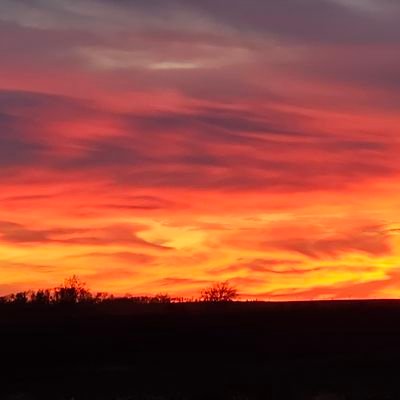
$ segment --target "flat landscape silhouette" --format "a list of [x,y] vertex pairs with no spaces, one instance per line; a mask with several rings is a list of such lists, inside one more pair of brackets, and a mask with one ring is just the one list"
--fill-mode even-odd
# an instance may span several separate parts
[[[14,399],[261,399],[397,399],[400,394],[398,375],[400,359],[400,300],[356,301],[268,302],[213,301],[171,302],[168,296],[151,302],[152,297],[107,298],[97,302],[87,289],[83,290],[80,281],[67,280],[63,287],[68,301],[36,301],[26,301],[14,296],[0,304],[1,374],[0,398]],[[76,294],[82,294],[81,302],[71,301],[71,290],[66,293],[68,286],[78,288]]]

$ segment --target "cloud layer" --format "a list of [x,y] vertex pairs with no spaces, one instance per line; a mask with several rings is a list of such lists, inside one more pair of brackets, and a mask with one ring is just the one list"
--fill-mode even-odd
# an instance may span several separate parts
[[291,0],[287,1],[235,0],[81,0],[72,2],[65,0],[3,0],[0,5],[0,55],[2,62],[0,92],[0,292],[55,283],[74,272],[84,277],[93,287],[114,292],[154,293],[160,290],[191,296],[212,281],[230,279],[246,297],[276,299],[342,297],[387,297],[398,296],[398,183],[400,169],[398,136],[399,78],[400,6],[395,0]]

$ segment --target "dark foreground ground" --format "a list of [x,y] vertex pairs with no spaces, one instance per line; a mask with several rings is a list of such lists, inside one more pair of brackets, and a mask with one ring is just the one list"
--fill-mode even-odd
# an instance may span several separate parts
[[72,308],[4,305],[0,307],[0,354],[1,358],[0,399],[44,399],[59,400],[105,399],[109,400],[148,399],[158,400],[171,399],[250,399],[322,399],[400,399],[400,301],[341,302],[263,303],[140,305],[124,304],[108,304],[76,307]]

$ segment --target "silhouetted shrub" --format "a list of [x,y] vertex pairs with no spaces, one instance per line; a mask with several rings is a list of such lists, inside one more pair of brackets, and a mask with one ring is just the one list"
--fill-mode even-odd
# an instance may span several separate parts
[[24,292],[19,292],[13,295],[12,299],[13,303],[18,304],[27,304],[29,301],[29,292],[23,291]]
[[74,275],[70,278],[66,279],[63,285],[55,289],[54,294],[54,302],[61,304],[72,304],[88,302],[92,301],[93,297],[90,291],[86,288],[86,284],[80,280],[77,276]]
[[101,303],[109,300],[113,300],[114,296],[109,294],[105,292],[97,292],[95,296],[93,296],[93,302],[97,303]]
[[230,285],[229,282],[219,282],[221,283],[216,283],[201,292],[201,297],[202,301],[209,302],[229,302],[233,300],[238,297],[238,293],[236,288]]
[[150,298],[150,303],[167,304],[172,303],[172,298],[167,294],[159,294],[155,296]]
[[51,291],[49,289],[43,290],[41,289],[35,292],[32,292],[30,299],[31,302],[35,304],[44,305],[50,305],[53,300]]
[[122,297],[116,297],[104,292],[98,292],[93,295],[83,282],[75,275],[65,280],[63,284],[53,289],[40,289],[36,291],[23,291],[0,297],[0,304],[15,304],[20,305],[29,304],[41,306],[54,305],[60,304],[65,305],[71,305],[81,303],[88,303],[97,304],[114,302],[129,304],[160,304],[183,303],[188,303],[200,301],[211,302],[229,302],[234,300],[238,296],[237,289],[226,282],[216,283],[201,292],[201,298],[196,298],[172,297],[168,294],[161,293],[154,296],[133,296],[129,294]]

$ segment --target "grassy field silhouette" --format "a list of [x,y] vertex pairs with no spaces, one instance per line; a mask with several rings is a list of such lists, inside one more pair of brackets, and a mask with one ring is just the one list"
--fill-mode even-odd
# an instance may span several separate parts
[[232,302],[224,301],[170,302],[169,298],[141,301],[137,297],[116,299],[108,298],[101,301],[62,302],[26,301],[13,297],[14,301],[4,301],[0,304],[1,374],[0,398],[15,399],[200,399],[399,399],[398,367],[400,360],[400,300],[357,301],[274,302]]

